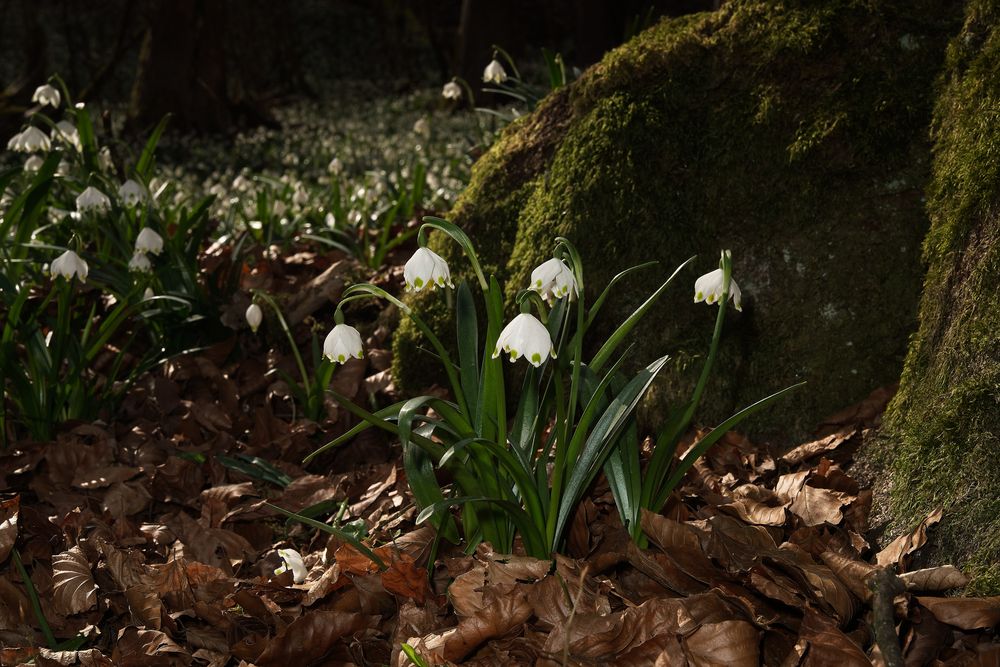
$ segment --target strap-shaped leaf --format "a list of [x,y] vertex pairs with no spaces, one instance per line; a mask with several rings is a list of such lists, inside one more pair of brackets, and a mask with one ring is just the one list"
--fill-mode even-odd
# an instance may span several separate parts
[[388,566],[376,553],[350,533],[316,520],[301,515],[269,503],[264,503],[265,506],[301,523],[335,536],[348,543],[371,560],[380,570],[385,571]]
[[677,267],[667,280],[618,327],[613,334],[609,337],[590,363],[591,368],[596,372],[603,366],[628,334],[649,310],[683,268],[695,259],[694,255]]
[[507,518],[515,525],[529,555],[538,558],[548,558],[550,554],[546,548],[542,536],[527,513],[520,507],[510,501],[487,497],[461,497],[459,498],[447,499],[433,506],[426,507],[417,516],[416,523],[421,523],[437,512],[448,507],[466,504],[482,504],[493,505],[500,509]]
[[[359,423],[340,436],[322,446],[306,456],[303,460],[304,465],[308,463],[314,458],[325,451],[332,448],[348,442],[363,431],[373,426],[370,422],[364,420]],[[380,421],[384,421],[396,416],[406,401],[401,401],[373,413]]]
[[642,396],[665,364],[669,357],[665,355],[652,363],[636,375],[610,403],[595,425],[582,449],[579,457],[575,462],[561,499],[554,537],[553,544],[558,545],[563,531],[575,508],[578,501],[595,476],[606,454],[631,415]]
[[731,416],[696,443],[680,462],[654,499],[654,503],[650,510],[658,512],[666,501],[673,490],[697,459],[701,456],[726,433],[748,417],[774,402],[779,398],[792,391],[806,384],[806,382],[800,382],[779,391],[767,397],[756,402]]

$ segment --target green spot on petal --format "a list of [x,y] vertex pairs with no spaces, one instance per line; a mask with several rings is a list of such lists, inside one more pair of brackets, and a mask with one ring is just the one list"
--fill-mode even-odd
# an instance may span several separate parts
[[414,280],[414,284],[418,289],[422,287],[423,287],[424,283],[423,279],[419,277],[418,277]]
[[337,361],[342,364],[345,362],[345,356],[342,354],[337,357]]
[[533,364],[540,364],[542,359],[541,360],[541,356],[539,353],[535,353],[531,356],[531,360]]

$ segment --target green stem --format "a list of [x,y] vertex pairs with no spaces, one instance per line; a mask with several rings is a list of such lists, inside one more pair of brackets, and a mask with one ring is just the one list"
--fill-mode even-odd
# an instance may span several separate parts
[[37,593],[31,580],[21,560],[18,550],[14,547],[11,552],[15,566],[20,576],[26,587],[29,599],[36,617],[50,649],[56,650],[57,642],[47,621],[43,613]]
[[299,370],[302,378],[304,388],[308,393],[310,385],[306,368],[291,331],[280,309],[274,299],[267,294],[261,291],[255,290],[255,294],[271,306],[277,316],[279,323],[285,334],[289,342]]

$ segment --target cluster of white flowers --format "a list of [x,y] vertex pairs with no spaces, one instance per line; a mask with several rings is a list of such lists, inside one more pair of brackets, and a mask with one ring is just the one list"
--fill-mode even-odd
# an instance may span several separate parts
[[138,272],[149,272],[153,269],[148,254],[158,255],[162,251],[164,243],[163,238],[157,232],[150,228],[144,227],[138,234],[135,242],[133,256],[128,265],[130,270]]

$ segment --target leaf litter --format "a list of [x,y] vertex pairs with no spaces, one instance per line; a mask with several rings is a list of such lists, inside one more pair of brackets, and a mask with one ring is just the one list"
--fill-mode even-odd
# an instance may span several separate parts
[[[213,347],[171,361],[133,387],[116,422],[68,425],[52,443],[14,442],[0,457],[0,665],[297,665],[410,665],[403,642],[431,665],[837,665],[885,664],[873,633],[873,575],[881,568],[894,568],[904,591],[891,599],[897,638],[907,665],[996,664],[1000,659],[1000,598],[947,597],[968,580],[952,565],[909,571],[909,564],[943,514],[938,510],[880,551],[868,539],[872,494],[850,475],[851,456],[877,421],[894,388],[885,388],[822,424],[815,439],[778,455],[738,434],[729,433],[694,466],[661,514],[643,513],[641,525],[649,546],[636,546],[620,524],[607,484],[599,478],[572,521],[565,554],[545,560],[495,552],[485,543],[469,555],[436,543],[432,528],[414,523],[417,514],[397,448],[373,430],[304,467],[303,457],[355,424],[349,413],[330,402],[321,423],[300,419],[275,369],[294,370],[289,355],[244,332]],[[356,266],[346,260],[320,262],[306,251],[295,255],[297,267],[315,262],[315,276],[285,291],[298,342],[306,346],[313,317],[325,318]],[[337,370],[333,382],[339,394],[385,401],[392,395],[389,343],[394,310],[370,310],[369,356]],[[370,546],[387,566],[382,570],[350,543],[279,516],[267,504],[332,521]],[[308,571],[302,584],[274,571],[283,563],[278,549],[297,549]],[[62,646],[48,646],[31,599],[35,593],[39,610]],[[278,269],[255,277],[280,293]],[[398,291],[400,271],[390,269],[379,279]]]

